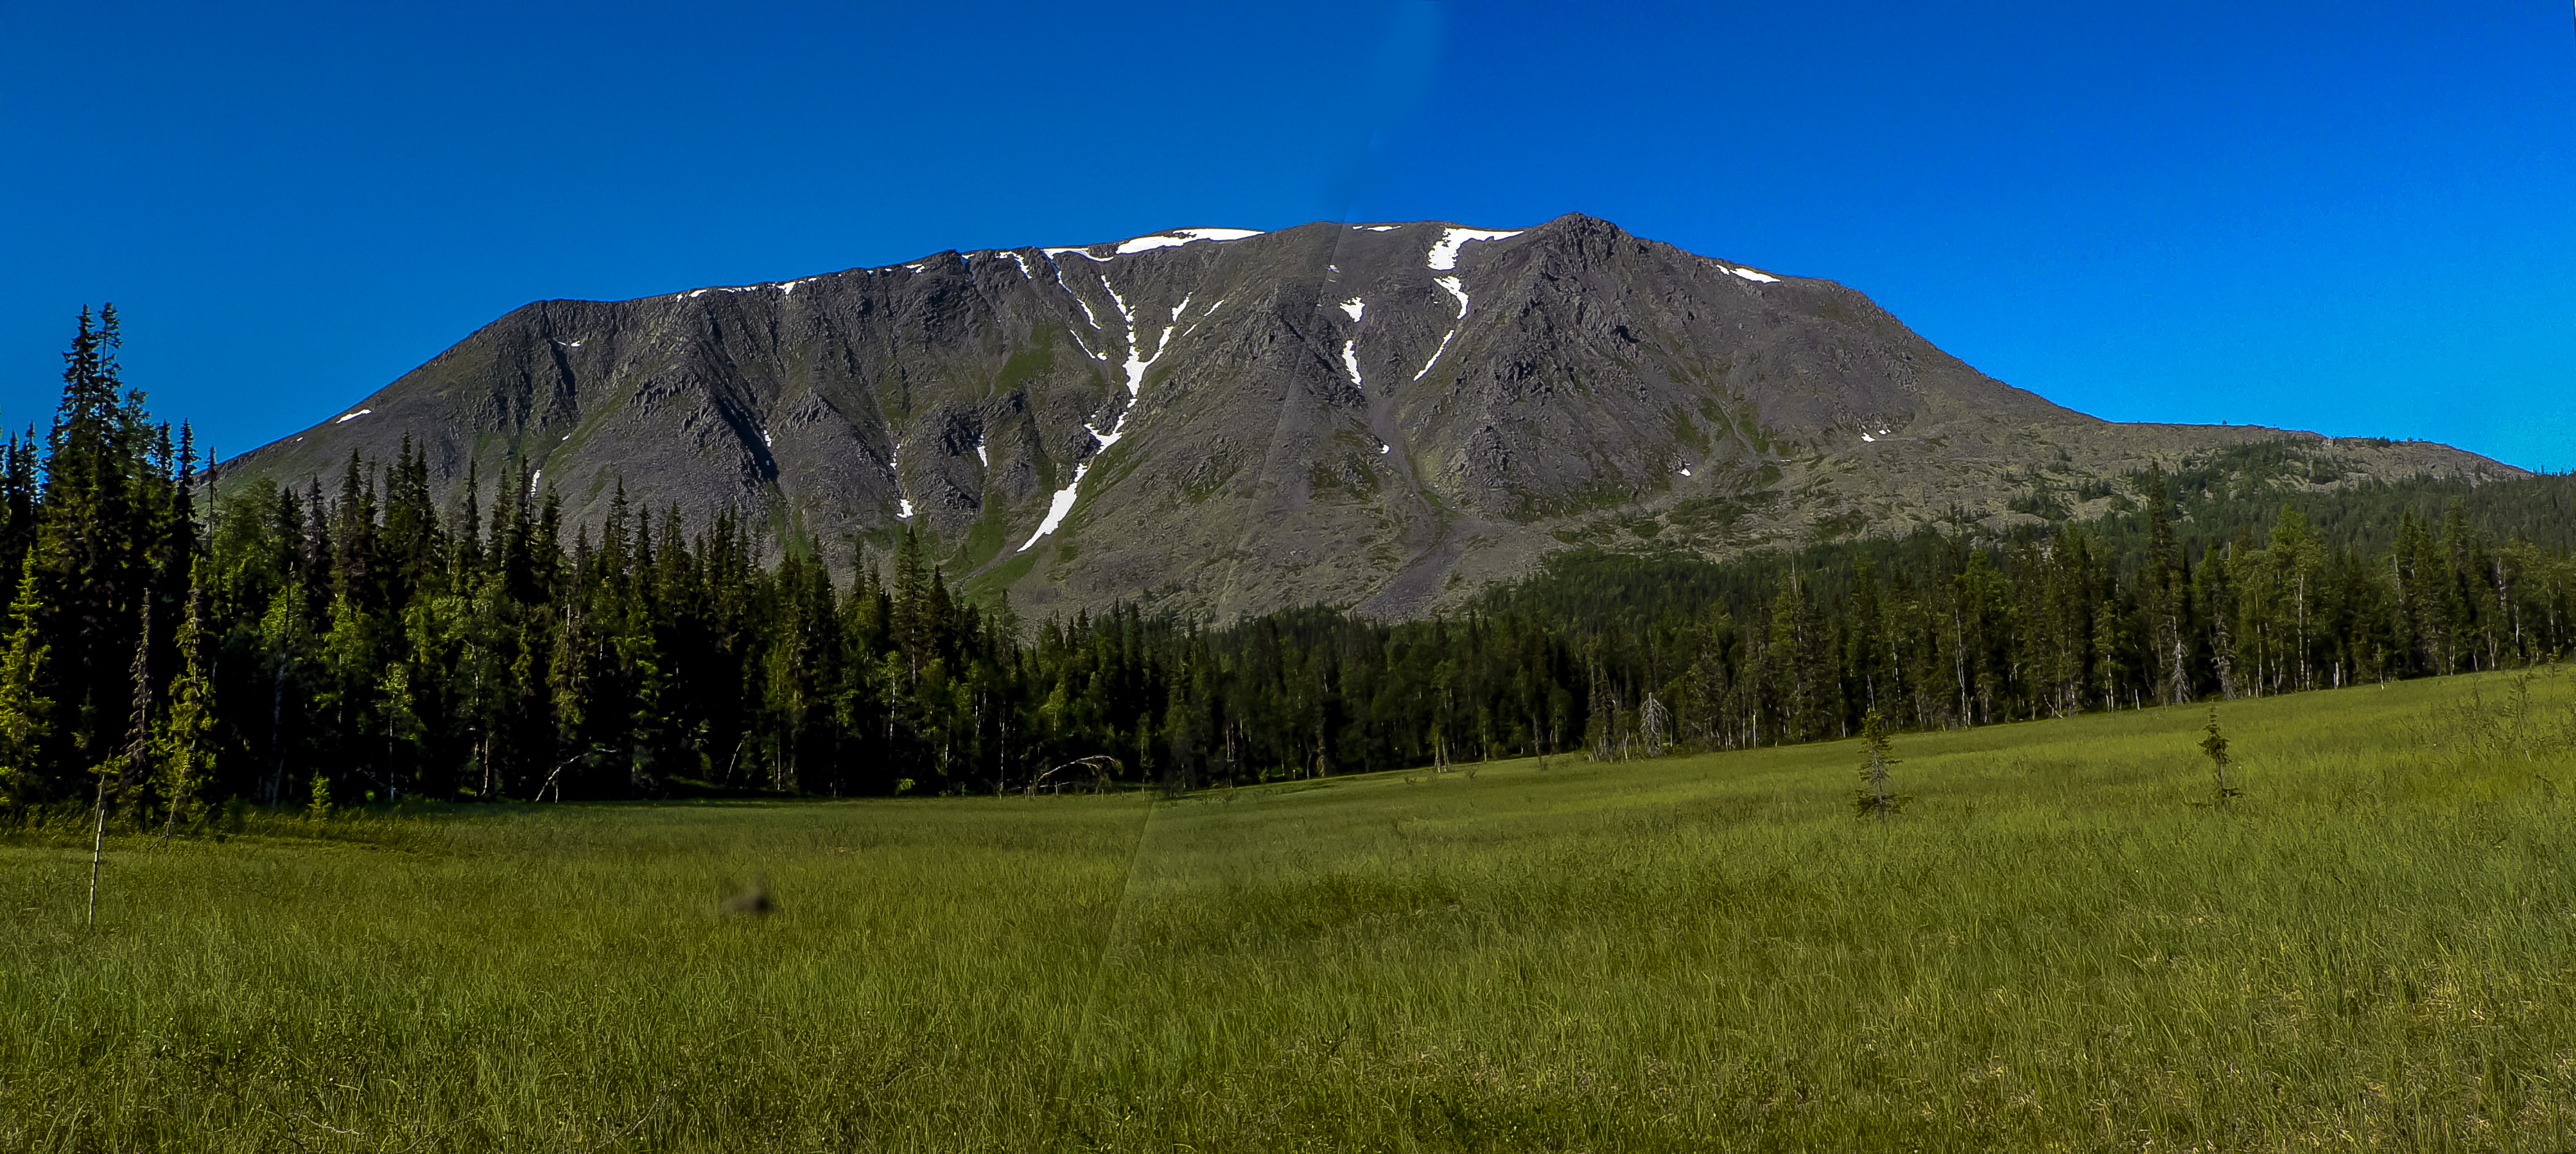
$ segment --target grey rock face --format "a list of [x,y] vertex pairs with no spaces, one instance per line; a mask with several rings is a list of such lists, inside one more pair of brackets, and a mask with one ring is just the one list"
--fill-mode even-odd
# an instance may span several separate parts
[[1570,543],[1728,552],[1843,533],[1897,531],[1961,512],[2000,527],[2011,503],[2223,446],[2282,437],[2335,461],[2343,478],[2514,469],[2436,445],[2343,442],[2249,427],[2113,425],[2052,404],[1945,355],[1851,288],[1697,256],[1577,214],[1524,230],[1479,231],[1445,223],[1313,224],[1266,234],[1192,228],[1089,247],[946,252],[906,264],[616,302],[546,301],[519,308],[334,418],[226,464],[224,483],[293,483],[341,469],[351,451],[389,459],[405,434],[429,454],[433,482],[456,500],[472,461],[488,488],[526,467],[577,522],[603,517],[614,480],[654,508],[676,502],[695,522],[727,507],[749,516],[776,546],[803,537],[840,566],[910,526],[931,538],[950,570],[1038,615],[1129,598],[1218,619],[1321,600],[1398,616],[1430,611]]

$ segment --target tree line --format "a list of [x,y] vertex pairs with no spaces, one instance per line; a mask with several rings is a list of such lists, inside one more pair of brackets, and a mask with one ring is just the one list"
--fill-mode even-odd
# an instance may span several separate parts
[[851,555],[840,580],[809,543],[766,565],[751,524],[728,512],[697,524],[614,491],[602,523],[567,526],[557,498],[523,469],[470,480],[453,507],[433,499],[427,457],[406,442],[391,462],[351,458],[333,486],[244,485],[216,501],[187,429],[156,423],[117,369],[117,319],[82,314],[51,428],[0,441],[0,573],[16,575],[0,657],[0,804],[102,800],[130,820],[178,824],[222,798],[286,804],[422,799],[646,798],[715,791],[855,795],[1152,783],[1172,788],[1582,751],[1599,760],[1822,739],[1885,728],[1952,727],[2260,695],[2548,661],[2568,648],[2575,569],[2564,533],[2567,477],[2444,490],[2430,481],[2300,498],[2260,516],[2191,471],[2129,478],[2132,514],[1982,536],[1952,530],[1714,563],[1692,557],[1573,554],[1446,617],[1392,624],[1316,606],[1214,628],[1119,607],[1035,624],[965,594],[913,532]]

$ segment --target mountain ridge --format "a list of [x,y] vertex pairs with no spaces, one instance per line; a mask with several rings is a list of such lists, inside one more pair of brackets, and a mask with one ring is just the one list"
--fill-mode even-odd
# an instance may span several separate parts
[[224,483],[302,483],[411,440],[427,457],[432,488],[452,502],[469,472],[555,492],[573,522],[596,524],[618,484],[652,507],[676,503],[695,520],[729,508],[753,519],[773,551],[804,541],[837,563],[884,555],[904,528],[922,531],[951,572],[1036,614],[1138,599],[1213,621],[1318,601],[1400,618],[1437,610],[1569,546],[1680,548],[1710,556],[1940,523],[1979,533],[2109,509],[2131,470],[2276,440],[2309,463],[2302,477],[2262,482],[2326,486],[2416,474],[2517,477],[2523,471],[2442,445],[2322,437],[2266,427],[2114,424],[1980,374],[1847,286],[1690,253],[1575,213],[1524,230],[1476,229],[1447,222],[1301,225],[1287,230],[1178,229],[1100,244],[943,252],[897,264],[609,302],[542,300],[509,312],[339,415],[225,464]]

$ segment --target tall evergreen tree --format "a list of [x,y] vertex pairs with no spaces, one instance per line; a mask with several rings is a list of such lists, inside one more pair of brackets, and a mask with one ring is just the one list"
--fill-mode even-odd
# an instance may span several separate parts
[[0,652],[0,806],[36,801],[49,797],[57,786],[45,757],[45,741],[53,703],[42,691],[45,660],[49,651],[42,637],[43,604],[38,581],[38,560],[31,551],[21,560],[21,576],[9,612],[9,629],[5,652]]

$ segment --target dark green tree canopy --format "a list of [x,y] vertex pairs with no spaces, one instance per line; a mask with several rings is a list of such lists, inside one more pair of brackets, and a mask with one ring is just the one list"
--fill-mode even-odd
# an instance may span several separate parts
[[120,377],[116,315],[79,317],[52,426],[0,442],[0,563],[14,590],[0,647],[0,802],[34,804],[88,794],[101,772],[128,811],[174,817],[224,795],[302,805],[325,778],[330,799],[648,797],[714,790],[823,794],[1051,788],[1097,775],[1177,786],[1587,750],[1600,759],[1960,726],[2511,666],[2564,654],[2571,641],[2576,482],[2562,476],[2474,487],[2431,479],[2330,493],[2292,487],[2254,499],[2216,484],[2230,469],[2188,462],[2122,481],[2139,496],[2133,513],[1993,537],[1931,532],[1716,563],[1688,556],[1572,553],[1444,618],[1390,624],[1316,606],[1209,629],[1124,606],[1030,625],[946,578],[953,545],[909,531],[839,544],[755,539],[753,521],[729,512],[698,524],[615,491],[602,524],[572,526],[524,463],[436,507],[425,455],[407,440],[389,462],[349,458],[333,482],[296,490],[239,483],[214,503],[187,430],[156,424]]

